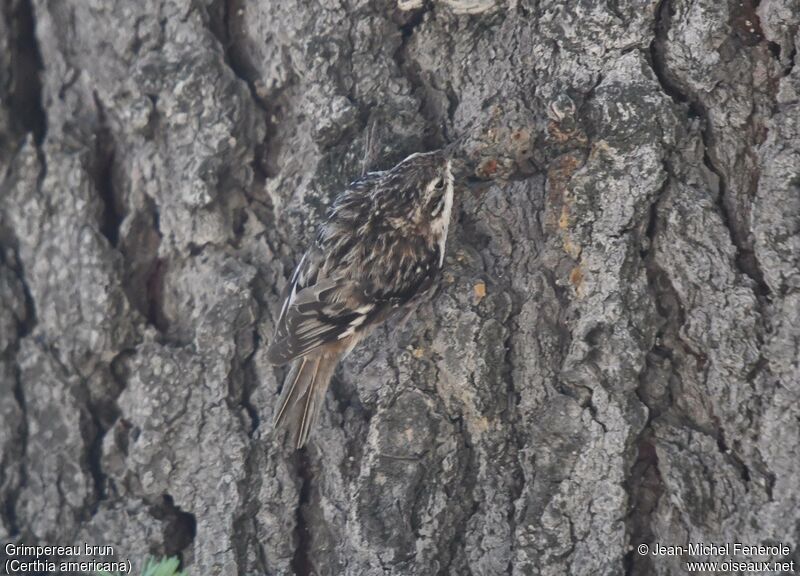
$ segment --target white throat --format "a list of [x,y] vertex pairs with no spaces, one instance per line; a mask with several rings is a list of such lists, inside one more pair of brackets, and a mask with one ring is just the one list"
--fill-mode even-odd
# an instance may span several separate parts
[[444,195],[444,205],[441,213],[432,226],[433,232],[439,235],[439,240],[440,258],[439,267],[441,268],[443,265],[446,243],[453,204],[454,186],[450,162],[448,161],[446,173],[446,189]]

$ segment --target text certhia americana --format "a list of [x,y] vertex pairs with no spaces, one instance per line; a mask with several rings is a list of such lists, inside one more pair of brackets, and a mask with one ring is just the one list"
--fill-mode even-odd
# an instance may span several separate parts
[[369,173],[351,184],[335,200],[313,244],[300,260],[287,287],[285,299],[268,354],[269,361],[275,364],[295,363],[287,378],[277,405],[275,427],[286,424],[298,449],[306,443],[338,361],[376,326],[398,311],[410,308],[433,284],[444,261],[445,245],[453,202],[453,178],[450,161],[443,150],[411,155],[389,171]]

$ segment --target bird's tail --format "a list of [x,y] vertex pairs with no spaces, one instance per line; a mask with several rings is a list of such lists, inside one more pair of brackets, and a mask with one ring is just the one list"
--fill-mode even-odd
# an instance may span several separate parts
[[291,440],[298,450],[306,444],[311,430],[318,416],[320,408],[324,402],[325,395],[339,358],[339,354],[312,353],[297,359],[285,382],[277,404],[278,408],[274,421],[274,428],[285,426],[289,432]]

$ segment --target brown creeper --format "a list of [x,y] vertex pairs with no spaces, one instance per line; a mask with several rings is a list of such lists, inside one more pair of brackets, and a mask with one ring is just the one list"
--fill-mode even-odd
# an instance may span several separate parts
[[411,155],[389,171],[368,173],[348,186],[335,200],[313,244],[300,260],[286,289],[285,298],[268,353],[268,360],[274,364],[295,363],[287,378],[278,402],[274,425],[287,424],[297,449],[306,444],[338,361],[376,326],[400,310],[409,310],[432,286],[444,261],[444,251],[453,202],[453,178],[450,160],[444,150]]

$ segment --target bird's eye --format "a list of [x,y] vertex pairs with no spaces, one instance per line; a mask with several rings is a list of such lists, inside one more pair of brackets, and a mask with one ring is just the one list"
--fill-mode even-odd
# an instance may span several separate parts
[[434,188],[437,190],[442,190],[444,187],[444,180],[443,178],[439,178],[434,185]]

